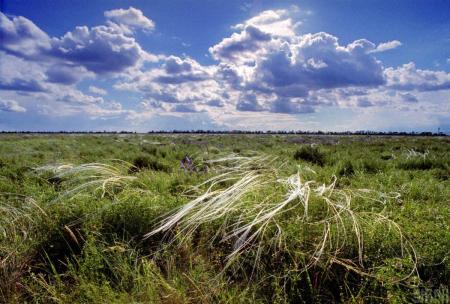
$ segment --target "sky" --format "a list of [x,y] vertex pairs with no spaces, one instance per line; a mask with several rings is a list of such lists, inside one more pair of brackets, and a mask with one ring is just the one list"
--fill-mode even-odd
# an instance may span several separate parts
[[349,131],[365,130],[382,131],[442,131],[450,134],[450,1],[426,0],[385,1],[317,0],[291,1],[211,1],[39,0],[0,0],[0,131],[94,131],[207,130],[270,130]]

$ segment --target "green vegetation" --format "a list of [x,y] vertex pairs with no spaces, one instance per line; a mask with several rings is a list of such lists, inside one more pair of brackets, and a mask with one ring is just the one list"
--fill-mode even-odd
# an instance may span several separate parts
[[304,145],[299,149],[295,152],[294,157],[297,160],[302,160],[313,163],[318,165],[323,166],[325,162],[325,155],[316,147],[311,146],[313,145]]
[[[449,300],[450,270],[450,180],[450,140],[446,138],[342,136],[268,135],[130,135],[1,135],[0,141],[0,303],[326,303],[444,303]],[[188,155],[192,160],[193,170],[181,168],[180,163]]]

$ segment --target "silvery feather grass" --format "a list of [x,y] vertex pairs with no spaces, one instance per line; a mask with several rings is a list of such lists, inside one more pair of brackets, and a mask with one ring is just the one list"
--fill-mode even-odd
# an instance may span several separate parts
[[[2,253],[2,257],[1,263],[4,263],[9,257],[13,255],[18,248],[18,243],[23,242],[29,237],[29,233],[33,230],[35,223],[39,218],[39,216],[47,216],[46,212],[43,210],[33,198],[21,195],[9,193],[0,193],[0,252]],[[3,245],[7,244],[11,244],[11,242],[15,245],[9,249]],[[4,256],[5,252],[9,252]],[[3,198],[8,196],[8,199]]]
[[[333,176],[331,184],[321,184],[312,179],[308,180],[301,176],[315,174],[312,169],[299,167],[298,173],[285,177],[280,176],[280,166],[276,167],[276,159],[265,156],[246,157],[234,155],[206,161],[216,171],[216,175],[194,188],[198,191],[203,188],[201,194],[163,218],[153,230],[143,237],[147,238],[156,234],[176,229],[176,237],[180,237],[182,242],[188,238],[202,225],[215,222],[220,224],[220,228],[211,239],[223,242],[233,242],[233,249],[228,254],[226,268],[239,262],[240,257],[251,250],[256,250],[255,266],[268,243],[282,245],[285,237],[281,223],[287,219],[305,227],[322,229],[322,235],[311,244],[304,244],[304,256],[308,257],[303,269],[306,270],[319,263],[323,265],[338,264],[362,275],[372,275],[364,266],[364,228],[381,225],[396,234],[400,247],[399,257],[412,259],[414,266],[409,276],[415,272],[415,251],[403,234],[399,226],[380,212],[358,211],[352,204],[355,197],[374,201],[382,207],[390,199],[400,200],[399,193],[384,194],[368,189],[336,189],[337,178]],[[357,262],[342,256],[345,249],[353,246],[356,239]],[[263,198],[258,198],[257,193],[263,193],[268,189],[280,189],[284,193],[281,197],[270,193]],[[316,210],[320,205],[324,211],[318,214]],[[221,186],[227,183],[231,186]]]
[[12,291],[15,283],[28,266],[28,257],[22,254],[27,251],[31,241],[36,237],[38,224],[42,217],[47,217],[46,213],[33,198],[17,194],[9,193],[0,193],[0,299],[6,299],[8,294]]
[[429,151],[427,150],[424,152],[423,153],[415,150],[413,149],[408,149],[406,153],[406,159],[419,158],[423,158],[425,160],[429,154]]
[[88,191],[101,192],[101,197],[103,197],[116,187],[121,187],[131,181],[136,180],[135,176],[126,175],[127,169],[133,165],[123,161],[115,160],[117,164],[113,165],[98,163],[90,163],[77,165],[67,164],[48,165],[36,168],[35,171],[39,173],[50,172],[54,174],[52,178],[60,180],[66,189],[56,200],[59,200],[66,197],[72,197],[81,192]]

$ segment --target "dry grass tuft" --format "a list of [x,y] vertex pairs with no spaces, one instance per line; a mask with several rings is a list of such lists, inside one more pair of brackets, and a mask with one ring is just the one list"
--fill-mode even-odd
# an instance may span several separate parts
[[53,173],[52,180],[56,180],[63,185],[66,190],[55,200],[60,200],[67,197],[72,197],[84,191],[91,191],[95,192],[100,191],[102,198],[107,194],[112,194],[116,188],[119,188],[136,179],[136,177],[127,175],[127,172],[133,165],[123,161],[115,160],[116,164],[112,165],[99,163],[90,163],[78,165],[66,164],[48,165],[36,168],[35,171],[39,173],[44,173],[49,172]]
[[[175,230],[177,239],[186,240],[202,225],[215,222],[220,224],[220,228],[212,239],[234,244],[228,255],[226,268],[239,262],[240,256],[254,250],[255,266],[268,244],[277,244],[285,250],[297,250],[284,245],[286,234],[283,229],[284,223],[297,223],[307,231],[322,231],[321,235],[311,236],[307,243],[301,245],[302,255],[306,258],[304,268],[306,270],[318,264],[325,265],[338,264],[362,275],[371,275],[369,269],[364,266],[364,232],[380,225],[396,235],[400,250],[397,255],[402,258],[409,257],[415,261],[414,249],[404,236],[400,227],[381,212],[360,211],[352,205],[356,198],[370,201],[382,207],[390,199],[400,200],[399,193],[385,194],[367,189],[336,189],[337,178],[333,176],[330,184],[321,184],[312,179],[302,178],[316,173],[307,167],[299,169],[298,173],[285,177],[281,176],[280,166],[275,166],[275,159],[264,156],[245,157],[232,155],[207,162],[216,170],[216,175],[198,186],[194,187],[200,194],[161,220],[155,229],[145,235],[145,239],[155,234]],[[349,259],[344,253],[355,247],[357,255],[354,259]],[[414,265],[410,275],[416,270]]]

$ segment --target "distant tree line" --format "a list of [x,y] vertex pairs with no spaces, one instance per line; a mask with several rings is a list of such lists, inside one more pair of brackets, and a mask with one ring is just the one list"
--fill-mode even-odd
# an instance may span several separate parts
[[[272,134],[287,135],[291,134],[302,135],[365,135],[388,136],[449,136],[442,132],[400,132],[394,131],[390,132],[370,131],[345,131],[341,132],[331,131],[303,131],[299,130],[295,131],[294,130],[288,131],[256,131],[234,130],[223,131],[213,130],[184,130],[158,131],[153,130],[145,133],[147,134],[253,134],[257,135]],[[109,131],[103,130],[105,131],[0,131],[0,134],[144,134],[134,131]]]

